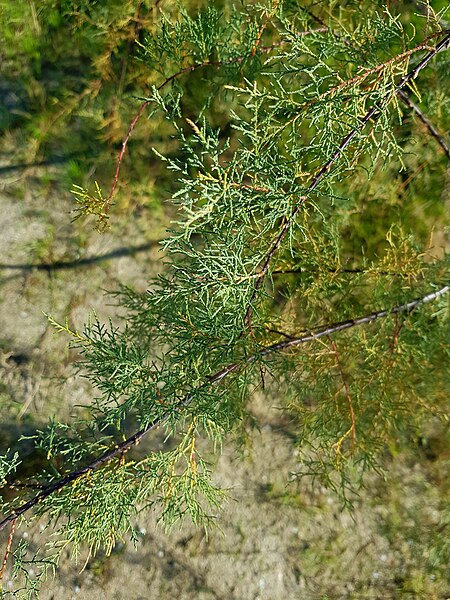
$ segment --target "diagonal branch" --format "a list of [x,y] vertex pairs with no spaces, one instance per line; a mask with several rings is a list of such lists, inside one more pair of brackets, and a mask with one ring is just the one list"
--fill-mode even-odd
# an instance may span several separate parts
[[[115,172],[112,185],[107,199],[104,205],[104,213],[107,214],[110,208],[111,204],[119,178],[120,169],[127,145],[133,131],[137,123],[145,110],[151,102],[151,100],[146,100],[141,103],[138,111],[130,124],[126,135],[122,143],[121,149],[117,160]],[[216,62],[205,61],[205,62],[195,64],[181,69],[167,78],[156,88],[158,92],[168,85],[168,84],[182,75],[209,66],[219,66],[224,63]]]
[[11,523],[10,532],[8,538],[5,552],[2,564],[0,570],[0,593],[1,591],[1,584],[9,555],[10,554],[13,537],[16,525],[17,520],[18,519],[14,518]]
[[[121,165],[128,142],[135,127],[140,118],[147,107],[151,102],[151,100],[144,100],[138,111],[130,124],[122,145],[117,161],[112,185],[107,199],[104,205],[104,213],[108,214],[112,201],[118,182]],[[244,62],[244,57],[239,56],[226,61],[206,61],[187,66],[174,73],[165,79],[156,89],[160,91],[170,83],[181,76],[185,74],[211,66],[216,67],[226,66],[228,64],[236,63],[240,64]],[[443,31],[433,35],[428,38],[418,46],[400,56],[394,57],[390,62],[411,54],[424,47],[429,39],[438,35],[442,35]],[[330,28],[326,27],[318,28],[306,31],[297,32],[297,36],[311,35],[311,34],[327,32]],[[269,46],[259,48],[261,53],[268,53],[283,42],[279,42]],[[334,92],[342,86],[346,86],[351,84],[353,80],[342,83],[336,88],[327,92],[327,94]],[[374,72],[386,66],[386,63],[375,68]],[[367,72],[357,78],[365,77],[369,74]],[[255,52],[259,42],[254,48]],[[255,53],[252,52],[251,57]]]
[[424,114],[419,107],[415,104],[404,90],[399,90],[398,94],[406,105],[411,108],[416,115],[419,119],[427,128],[432,137],[434,137],[441,147],[446,155],[450,160],[450,147],[446,140],[439,132],[435,127],[431,121]]
[[107,214],[111,205],[115,190],[118,182],[121,164],[124,156],[127,144],[134,129],[139,119],[150,102],[150,100],[145,100],[141,105],[138,111],[132,121],[130,125],[126,135],[123,141],[116,165],[114,177],[111,189],[108,197],[104,205],[104,213]]
[[[418,106],[412,101],[404,90],[400,90],[399,95],[406,105],[410,107],[415,112],[418,117],[426,126],[430,133],[439,143],[448,157],[450,158],[450,150],[446,141],[443,137],[437,130],[431,122],[422,112]],[[318,17],[309,10],[305,8],[303,10],[312,17],[313,20],[325,27],[321,28],[332,32],[337,38],[342,39],[350,47],[352,42],[346,38],[341,36],[328,27],[324,20]],[[365,71],[362,76],[365,77],[370,73],[376,72],[388,64],[393,62],[403,55],[404,58],[405,52],[388,62],[371,69]],[[413,2],[417,5],[417,8],[429,16],[430,11],[436,19],[434,12],[429,5],[425,6],[417,2]],[[421,44],[412,50],[415,51],[426,44],[430,38],[428,38]],[[442,24],[440,34],[443,34],[447,28],[447,24]],[[348,86],[355,78],[352,80],[344,82],[339,86]],[[334,88],[331,92],[335,90],[339,88]],[[361,77],[357,75],[357,79]]]
[[[433,301],[449,292],[450,285],[446,285],[438,290],[430,293],[425,296],[389,309],[379,311],[357,318],[331,324],[323,327],[318,331],[277,343],[263,348],[241,361],[230,364],[213,375],[208,377],[206,382],[200,387],[207,387],[220,382],[230,374],[238,369],[257,362],[263,357],[319,339],[353,327],[371,323],[376,320],[390,315],[402,313],[409,313],[421,305]],[[64,477],[47,486],[32,498],[13,511],[0,522],[0,531],[12,522],[54,493],[71,483],[107,464],[117,456],[121,456],[131,448],[139,443],[146,434],[164,424],[169,418],[172,413],[167,413],[159,417],[121,443],[116,445],[84,467],[71,472]],[[193,394],[188,394],[176,405],[175,410],[183,410],[190,404],[193,398]]]
[[335,353],[337,367],[341,377],[344,388],[347,401],[349,408],[351,423],[350,427],[333,446],[337,454],[340,455],[342,444],[349,434],[352,440],[351,445],[351,449],[353,454],[356,443],[356,422],[355,413],[348,383],[346,374],[343,367],[338,350],[337,346],[333,339],[330,338],[330,342],[334,355]]
[[[315,190],[320,182],[330,170],[334,163],[339,159],[351,142],[364,128],[371,119],[374,123],[380,118],[382,111],[390,102],[411,80],[416,78],[421,70],[426,67],[431,60],[440,52],[448,47],[450,43],[450,33],[447,33],[443,39],[412,69],[406,74],[402,78],[399,83],[382,98],[379,102],[374,104],[367,112],[361,120],[358,126],[349,132],[342,140],[335,152],[317,173],[313,179],[307,190],[308,194]],[[301,206],[306,202],[307,196],[303,195],[294,207],[289,218],[286,219],[278,235],[275,239],[264,260],[255,283],[253,291],[250,298],[244,319],[244,323],[249,324],[254,301],[258,291],[262,284],[272,259],[290,228],[300,210]]]

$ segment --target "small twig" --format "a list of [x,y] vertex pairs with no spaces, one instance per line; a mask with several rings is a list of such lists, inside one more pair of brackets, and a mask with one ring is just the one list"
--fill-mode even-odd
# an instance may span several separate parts
[[[360,81],[362,81],[371,75],[379,72],[386,68],[391,66],[398,62],[402,61],[419,51],[425,49],[429,49],[428,41],[444,34],[449,34],[450,30],[443,30],[430,35],[422,42],[415,47],[393,57],[387,61],[376,66],[365,70],[359,75],[354,76],[353,78],[344,81],[340,84],[324,92],[320,97],[323,98],[340,90],[346,87],[351,86]],[[436,48],[431,48],[430,53],[434,56]],[[408,81],[412,78],[409,76]],[[395,93],[399,92],[398,88]]]
[[448,24],[439,19],[436,13],[430,5],[430,0],[425,1],[412,0],[412,2],[416,7],[427,19],[427,23],[429,26],[431,19],[436,24],[442,27]]
[[396,314],[395,327],[391,345],[391,355],[388,361],[388,369],[391,369],[395,364],[397,356],[397,350],[400,334],[402,329],[404,325],[404,320],[401,319],[399,314]]
[[273,7],[271,11],[267,12],[264,20],[257,34],[255,42],[251,51],[251,56],[255,55],[261,40],[262,36],[270,21],[275,14],[278,8],[279,4],[279,0],[273,0]]
[[427,166],[430,161],[426,160],[403,182],[402,183],[399,187],[400,191],[401,190],[405,189],[414,178]]
[[122,144],[121,150],[117,161],[115,173],[112,186],[108,197],[105,203],[104,208],[104,213],[107,214],[111,205],[112,199],[118,182],[120,169],[123,158],[128,141],[131,135],[133,130],[144,111],[146,107],[150,104],[150,100],[145,100],[141,105],[137,113],[132,121]]
[[[329,268],[325,271],[332,274],[349,274],[353,275],[364,274],[373,274],[379,276],[392,276],[407,277],[408,274],[392,271],[378,270],[365,270],[361,268],[339,268],[335,269]],[[296,269],[277,270],[271,271],[271,275],[300,274],[309,274],[317,272],[305,269],[298,268]],[[260,274],[251,276],[255,278]]]
[[429,132],[436,140],[441,147],[448,158],[450,159],[450,147],[445,139],[437,130],[433,124],[424,114],[421,110],[410,98],[404,90],[399,90],[399,95],[406,105],[410,107],[420,120],[427,128]]
[[[205,61],[203,62],[194,64],[183,68],[178,71],[165,79],[156,89],[159,91],[161,90],[171,82],[176,79],[182,75],[210,66],[218,67],[223,66],[230,64],[223,61]],[[237,62],[239,63],[243,61],[243,58],[239,57],[230,62]]]
[[291,340],[295,339],[295,336],[279,330],[272,328],[270,328],[266,330],[270,333],[272,333],[285,337]]
[[270,189],[266,187],[262,186],[248,184],[233,182],[232,182],[228,185],[233,188],[242,189],[260,192],[265,193],[269,193]]
[[12,543],[12,541],[15,529],[17,520],[17,518],[14,518],[11,523],[11,525],[10,532],[8,537],[6,549],[0,571],[0,585],[3,578],[5,569],[10,552]]
[[391,358],[393,358],[396,352],[397,347],[400,334],[400,332],[403,326],[403,322],[400,321],[399,316],[397,313],[396,318],[395,329],[393,337],[391,349],[393,357]]
[[32,483],[14,482],[10,484],[7,484],[7,487],[13,490],[22,488],[25,489],[27,488],[35,490],[38,489],[40,490],[45,488],[46,486],[42,484],[35,483],[35,484]]
[[[137,123],[145,110],[152,100],[145,100],[141,105],[138,111],[132,121],[129,127],[121,148],[116,165],[115,173],[109,195],[104,205],[104,213],[107,214],[110,208],[111,204],[118,182],[121,165],[129,139]],[[217,66],[225,64],[223,63],[206,61],[185,67],[164,80],[156,89],[160,91],[171,82],[182,75],[209,66]]]
[[306,7],[302,7],[302,11],[303,11],[307,14],[316,22],[321,25],[322,25],[328,29],[326,22],[319,17],[317,16],[310,10]]

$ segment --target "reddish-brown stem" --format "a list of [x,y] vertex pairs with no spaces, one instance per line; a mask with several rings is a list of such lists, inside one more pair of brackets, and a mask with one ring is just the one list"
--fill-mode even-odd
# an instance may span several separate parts
[[279,4],[279,0],[274,0],[272,9],[270,12],[266,13],[266,17],[263,22],[257,34],[255,42],[251,51],[251,56],[255,55],[259,45],[260,45],[261,39],[265,29],[266,29],[271,19],[275,14]]
[[414,178],[425,168],[430,161],[426,160],[403,182],[402,183],[399,187],[400,191],[401,190],[405,189]]
[[[449,34],[450,30],[444,30],[430,35],[422,42],[413,48],[395,56],[387,61],[376,66],[365,70],[360,74],[353,77],[326,91],[322,96],[323,97],[334,94],[336,92],[342,89],[353,85],[365,79],[369,76],[397,63],[403,61],[418,51],[425,49],[429,49],[428,43],[430,40],[445,34]],[[435,47],[429,51],[434,55]],[[400,92],[397,89],[397,94]]]
[[8,538],[5,552],[1,568],[0,569],[0,582],[2,581],[7,562],[11,549],[12,541],[17,521],[17,518],[14,518],[11,523],[10,532]]
[[[129,139],[136,125],[146,108],[151,102],[151,100],[145,100],[141,105],[138,111],[132,121],[129,127],[126,135],[123,141],[116,165],[112,186],[108,197],[104,205],[104,213],[107,214],[110,208],[111,204],[118,182],[121,165]],[[182,69],[169,77],[161,84],[156,89],[159,91],[171,82],[183,74],[208,66],[217,66],[224,63],[207,62],[199,63]]]
[[104,208],[104,213],[107,214],[111,205],[112,199],[118,182],[120,169],[124,154],[125,154],[126,147],[133,130],[142,114],[150,102],[150,100],[145,100],[141,105],[137,113],[132,121],[122,144],[121,150],[117,161],[115,173],[112,186],[108,197],[105,203]]

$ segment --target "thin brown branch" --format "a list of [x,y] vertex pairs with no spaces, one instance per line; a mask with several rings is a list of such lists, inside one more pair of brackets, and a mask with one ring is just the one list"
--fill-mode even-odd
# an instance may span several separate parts
[[[146,108],[153,101],[149,100],[145,100],[140,106],[128,129],[127,133],[122,143],[121,149],[117,160],[115,172],[110,192],[104,206],[104,213],[107,214],[110,208],[111,204],[118,182],[121,165],[129,139],[136,125]],[[182,69],[164,80],[156,89],[160,91],[171,82],[182,75],[208,66],[217,66],[224,63],[217,63],[206,61],[208,62],[199,63]]]
[[275,14],[278,8],[279,4],[279,0],[273,0],[273,4],[272,8],[270,12],[266,12],[265,18],[257,34],[255,42],[251,51],[251,56],[255,55],[261,40],[262,36],[270,21]]
[[278,329],[270,328],[266,330],[270,333],[272,333],[285,337],[288,339],[295,339],[295,336],[279,330]]
[[232,182],[228,185],[233,188],[242,189],[260,192],[262,193],[266,193],[270,192],[270,189],[266,187],[249,184],[233,182]]
[[[361,120],[359,125],[349,132],[342,140],[337,149],[330,158],[316,174],[308,188],[307,192],[312,193],[320,182],[356,136],[361,132],[370,120],[377,121],[381,115],[383,108],[413,79],[415,79],[421,70],[441,51],[447,48],[450,42],[450,33],[447,34],[416,66],[403,76],[399,83],[378,102],[373,105],[367,112]],[[244,319],[244,323],[250,325],[250,319],[254,300],[267,272],[272,259],[290,228],[300,210],[301,206],[306,202],[307,196],[303,194],[292,211],[290,216],[285,221],[279,233],[268,252],[259,271],[260,274],[256,280],[254,288],[250,298]]]
[[[417,105],[412,101],[404,90],[399,90],[398,94],[407,106],[408,105],[418,117],[425,125],[430,133],[438,142],[448,157],[450,159],[450,149],[448,144],[441,134],[437,130],[429,119],[425,116]],[[325,22],[307,9],[304,9],[313,19],[320,24],[325,26],[325,28],[338,38],[343,39],[350,46],[350,41],[336,33],[331,29],[327,27]],[[424,12],[429,18],[431,10],[434,20],[436,20],[436,16],[429,5],[428,3],[426,8],[418,2],[414,2],[419,9]],[[447,27],[443,24],[441,26],[442,31],[433,34],[433,36],[442,34]],[[388,63],[385,63],[376,67],[377,71],[391,63],[389,60]],[[415,51],[426,43],[431,38],[427,38],[423,43],[412,50]],[[373,69],[365,72],[363,75],[365,77],[374,72]],[[355,80],[354,79],[345,82],[340,85],[347,85]],[[338,88],[335,88],[325,93],[327,94],[336,90]],[[395,58],[404,57],[404,55],[400,55]]]
[[[322,98],[332,94],[342,89],[353,85],[365,79],[371,75],[379,72],[391,66],[408,58],[413,54],[421,50],[430,48],[428,43],[430,40],[445,34],[449,34],[450,30],[444,30],[439,32],[434,33],[429,36],[422,42],[413,48],[406,51],[393,57],[387,61],[371,68],[365,69],[361,74],[357,75],[350,79],[345,81],[323,93],[320,97]],[[433,48],[429,52],[434,54],[436,48]]]
[[120,74],[116,92],[113,97],[110,114],[113,116],[115,111],[116,106],[121,95],[122,95],[129,61],[129,57],[131,52],[133,41],[137,38],[142,25],[140,18],[143,2],[141,1],[137,6],[135,12],[134,17],[130,18],[130,23],[132,23],[131,31],[127,34],[127,42],[125,51],[120,64],[119,72]]
[[308,334],[291,340],[277,343],[261,350],[255,358],[251,357],[247,362],[252,362],[258,356],[264,356],[280,350],[284,350],[290,347],[295,347],[295,346],[357,326],[368,324],[374,321],[388,316],[392,314],[407,313],[415,309],[419,306],[434,300],[444,295],[450,291],[450,285],[447,285],[442,288],[423,297],[393,308],[372,313],[368,315],[355,319],[351,319],[330,325],[325,326],[317,332]]
[[118,182],[121,164],[125,153],[126,147],[134,128],[145,109],[150,103],[150,100],[145,100],[141,105],[138,111],[132,121],[123,142],[116,165],[116,168],[112,186],[108,197],[104,205],[104,213],[107,214],[111,205],[115,190]]
[[3,578],[7,562],[11,549],[12,541],[16,525],[17,519],[18,518],[14,518],[11,523],[10,531],[7,542],[6,549],[3,560],[2,565],[0,569],[0,585]]
[[[334,274],[349,274],[353,275],[362,274],[369,274],[371,273],[378,276],[393,276],[408,277],[409,274],[392,271],[378,270],[365,270],[361,268],[340,268],[334,269],[330,268],[325,271]],[[301,268],[296,269],[278,270],[271,271],[271,275],[298,274],[314,273],[315,271],[306,270]],[[257,274],[252,277],[257,277]]]
[[415,104],[404,90],[399,90],[398,94],[406,105],[414,112],[421,122],[425,125],[432,137],[434,137],[448,158],[450,159],[450,147],[445,139],[438,131],[430,120],[424,114],[419,107]]
[[401,190],[405,189],[414,178],[428,165],[430,161],[426,160],[421,164],[419,166],[399,187],[400,191]]
[[393,336],[391,349],[392,353],[392,361],[393,359],[397,349],[400,333],[403,326],[404,322],[400,320],[399,316],[397,313],[396,318],[394,334]]
[[[156,89],[159,91],[165,87],[171,82],[184,74],[188,73],[210,66],[219,67],[228,64],[223,61],[203,61],[205,62],[198,63],[184,67],[164,80]],[[243,61],[243,58],[239,57],[232,62],[237,62],[239,63]]]
[[[376,320],[394,314],[409,313],[418,307],[434,300],[448,293],[450,289],[450,285],[446,285],[438,290],[407,303],[366,315],[361,317],[327,325],[318,331],[310,333],[262,348],[242,361],[230,364],[208,378],[201,387],[206,387],[220,382],[230,374],[238,369],[257,362],[263,357],[319,339],[353,327],[371,323]],[[14,510],[0,522],[0,531],[12,522],[54,493],[71,483],[107,464],[117,456],[121,456],[131,448],[137,445],[147,433],[159,427],[166,422],[174,411],[181,411],[189,405],[193,398],[193,394],[188,394],[171,411],[156,419],[119,444],[113,447],[84,467],[71,472],[62,478],[47,486],[32,498]]]

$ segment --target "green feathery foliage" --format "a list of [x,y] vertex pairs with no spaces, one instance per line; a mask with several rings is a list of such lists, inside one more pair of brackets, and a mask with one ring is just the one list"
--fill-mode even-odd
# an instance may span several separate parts
[[[31,481],[39,484],[37,496],[22,492],[2,509],[8,514],[3,526],[26,513],[55,528],[49,561],[69,543],[75,557],[85,544],[93,555],[102,546],[110,553],[116,540],[134,534],[134,517],[140,509],[152,507],[167,528],[186,516],[202,526],[213,520],[225,494],[211,482],[211,450],[219,450],[227,435],[246,427],[249,398],[261,388],[292,416],[303,468],[295,475],[318,478],[348,501],[368,470],[381,470],[384,449],[428,419],[445,416],[449,349],[448,256],[431,249],[429,233],[445,235],[445,197],[436,191],[448,185],[448,142],[444,136],[425,138],[423,120],[415,120],[428,111],[437,131],[448,131],[449,115],[434,100],[450,98],[448,67],[449,32],[440,28],[438,16],[411,23],[411,13],[390,12],[379,2],[331,2],[323,15],[301,3],[272,1],[266,5],[210,7],[196,13],[161,14],[156,28],[141,35],[138,46],[141,63],[162,77],[143,99],[152,119],[162,115],[173,138],[172,150],[166,153],[155,141],[153,151],[170,170],[177,216],[163,244],[167,254],[164,269],[143,295],[123,286],[115,298],[126,314],[123,325],[102,324],[94,318],[80,334],[63,325],[82,355],[82,370],[99,392],[86,414],[71,424],[52,422],[35,436],[35,445],[47,455],[48,467]],[[424,153],[432,166],[433,194],[410,193],[406,182]],[[129,451],[157,426],[165,429],[165,449],[140,455]],[[94,207],[84,191],[77,192],[84,213],[97,213],[105,223],[110,204],[98,189]],[[26,568],[22,546],[15,551],[16,569]],[[8,479],[19,458],[13,458],[1,473]],[[212,441],[202,458],[199,437]],[[420,104],[420,114],[407,101]]]

